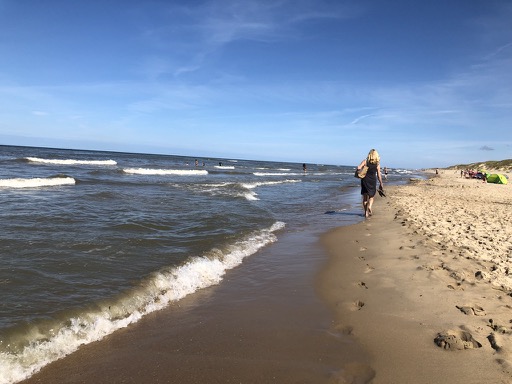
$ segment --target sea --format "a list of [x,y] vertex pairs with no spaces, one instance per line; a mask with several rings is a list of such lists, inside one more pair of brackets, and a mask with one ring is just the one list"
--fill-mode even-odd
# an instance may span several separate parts
[[[305,172],[301,163],[250,160],[11,146],[0,146],[0,384],[15,383],[26,379],[46,365],[75,351],[81,346],[101,339],[203,288],[225,283],[225,276],[233,268],[243,268],[244,260],[257,257],[262,248],[271,246],[287,233],[306,231],[321,234],[335,227],[363,221],[359,191],[359,180],[353,177],[355,166],[308,164]],[[389,169],[388,182],[401,183],[416,175],[415,170]]]

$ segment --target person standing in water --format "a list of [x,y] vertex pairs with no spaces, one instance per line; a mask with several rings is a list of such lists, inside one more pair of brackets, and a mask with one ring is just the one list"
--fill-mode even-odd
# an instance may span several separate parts
[[377,191],[376,185],[379,181],[379,190],[383,191],[383,185],[380,167],[380,157],[378,153],[375,149],[371,149],[366,158],[361,162],[357,168],[358,170],[362,169],[365,165],[368,166],[368,170],[365,176],[361,181],[361,191],[363,208],[365,217],[368,217],[372,215],[372,208],[374,197]]

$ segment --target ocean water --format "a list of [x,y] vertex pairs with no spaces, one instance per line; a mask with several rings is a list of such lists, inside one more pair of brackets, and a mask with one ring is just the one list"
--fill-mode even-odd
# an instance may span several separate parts
[[[284,233],[315,229],[319,234],[336,226],[362,221],[358,181],[353,176],[354,166],[308,164],[307,172],[303,172],[302,164],[228,159],[208,159],[189,157],[24,147],[0,146],[0,384],[17,382],[30,376],[44,366],[76,350],[80,346],[100,339],[202,288],[221,283],[227,271],[243,264],[245,258],[257,256],[259,250],[277,241]],[[390,182],[400,182],[411,176],[407,170],[390,170]]]

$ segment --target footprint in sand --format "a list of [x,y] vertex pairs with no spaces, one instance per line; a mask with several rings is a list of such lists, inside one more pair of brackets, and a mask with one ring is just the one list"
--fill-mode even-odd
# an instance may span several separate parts
[[493,333],[491,333],[487,338],[492,348],[498,352],[500,352],[502,347],[499,344],[498,346],[498,341],[495,334]]
[[483,308],[479,306],[475,305],[476,306],[456,306],[456,308],[460,310],[462,312],[467,315],[483,316],[487,315],[486,314]]
[[365,251],[368,250],[366,249],[368,248],[361,246],[363,247],[360,247],[359,251],[362,251],[360,252]]
[[470,332],[460,330],[452,331],[454,330],[449,330],[437,334],[436,338],[434,340],[435,344],[442,348],[446,350],[461,350],[478,348],[482,347],[481,343],[480,343],[474,339]]
[[358,283],[358,287],[359,286],[362,288],[368,289],[368,287],[365,282],[362,282],[362,281]]
[[489,319],[488,322],[489,322],[488,326],[494,331],[500,334],[510,334],[512,333],[512,329],[510,327],[499,325],[501,324],[496,323],[493,319]]
[[364,273],[368,273],[372,272],[375,268],[370,266],[369,264],[366,264],[366,271],[365,269]]
[[354,310],[360,310],[364,307],[365,303],[359,300],[358,299],[355,303],[354,301]]
[[478,281],[479,280],[487,279],[488,277],[486,273],[482,271],[478,271],[475,273],[475,277]]

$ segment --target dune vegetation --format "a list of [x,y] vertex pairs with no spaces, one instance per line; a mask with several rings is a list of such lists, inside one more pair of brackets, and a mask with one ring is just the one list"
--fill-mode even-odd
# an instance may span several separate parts
[[460,164],[449,167],[446,169],[465,169],[488,170],[493,170],[505,172],[512,172],[512,159],[507,159],[505,160],[495,161],[493,160],[489,161],[472,163],[466,164]]

